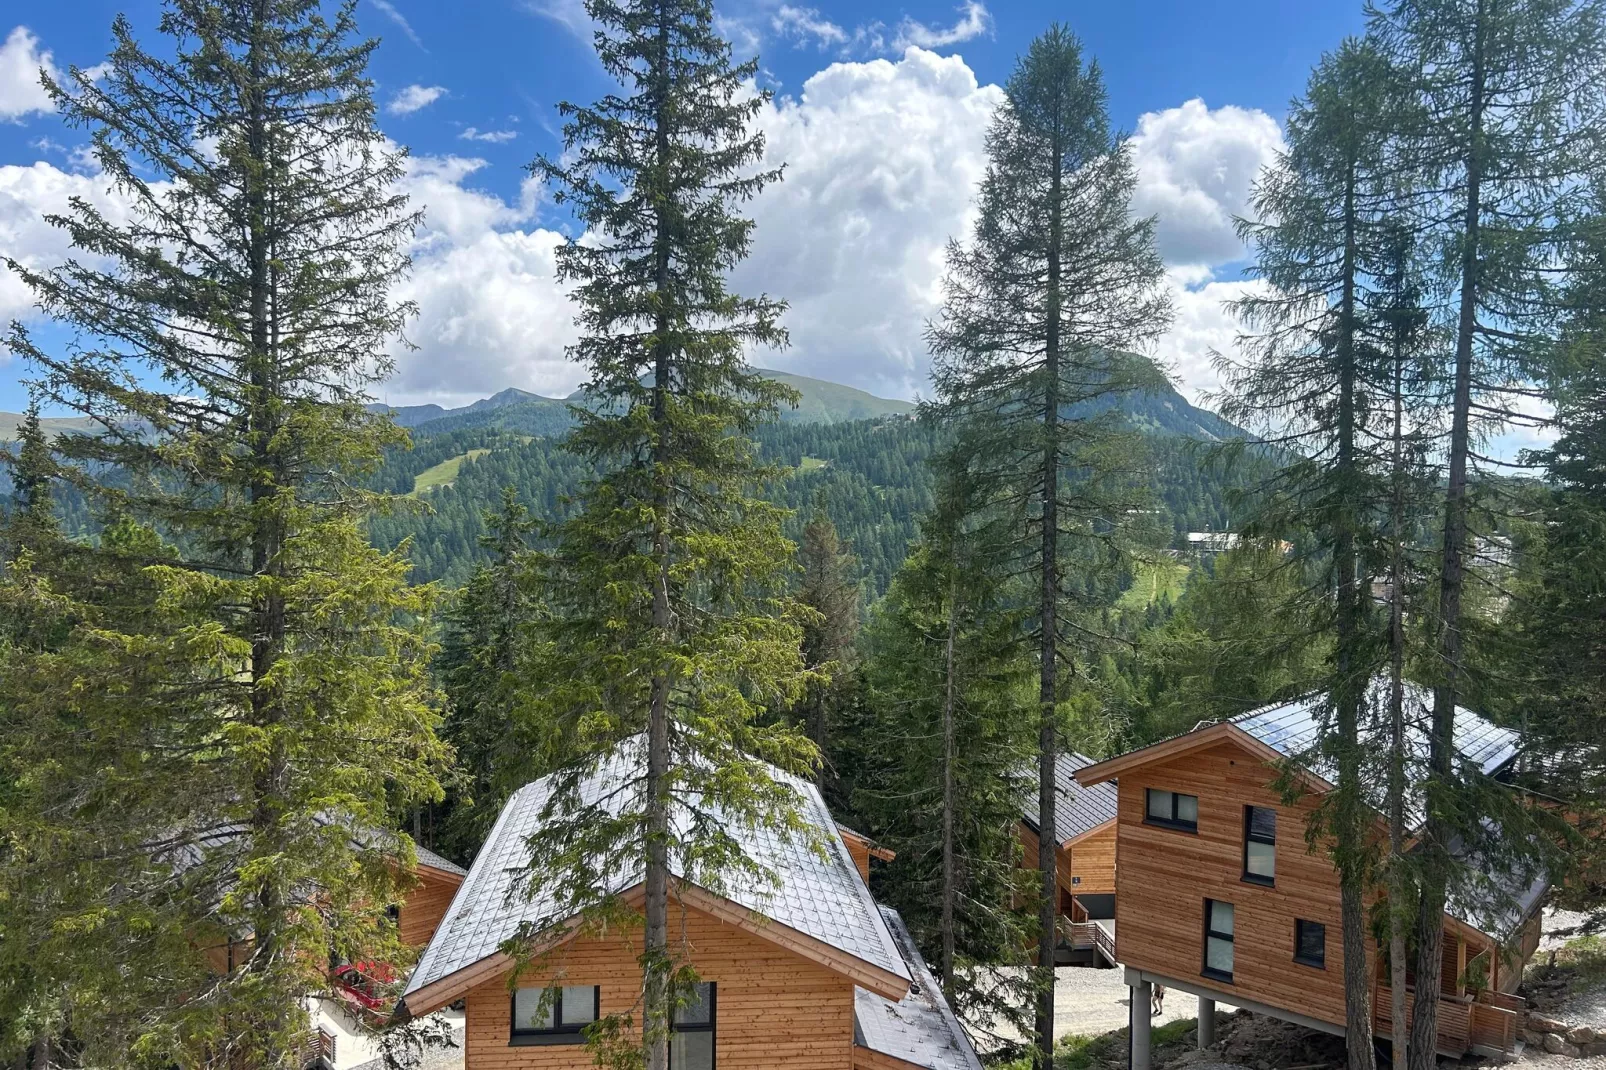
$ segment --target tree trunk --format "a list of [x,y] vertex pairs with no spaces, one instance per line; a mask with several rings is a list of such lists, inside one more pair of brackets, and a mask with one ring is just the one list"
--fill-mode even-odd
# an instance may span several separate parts
[[[1434,789],[1446,790],[1453,775],[1453,739],[1458,679],[1462,657],[1460,620],[1464,585],[1471,378],[1479,283],[1478,265],[1485,94],[1483,43],[1486,25],[1484,0],[1479,1],[1476,19],[1469,112],[1470,139],[1465,163],[1467,192],[1463,228],[1459,318],[1454,363],[1454,385],[1440,581],[1436,652],[1442,677],[1434,693],[1429,755],[1429,789],[1423,840],[1427,858],[1420,884],[1416,989],[1420,993],[1434,995],[1440,990],[1443,916],[1447,894],[1444,850],[1449,831],[1433,803]],[[1437,999],[1418,1000],[1412,1028],[1411,1070],[1433,1070],[1436,1064]]]
[[1407,942],[1407,920],[1404,912],[1406,893],[1404,843],[1405,748],[1404,713],[1404,554],[1405,522],[1403,432],[1403,379],[1404,343],[1396,333],[1394,357],[1390,590],[1390,690],[1389,694],[1390,746],[1387,788],[1387,818],[1389,826],[1389,867],[1390,973],[1393,1070],[1407,1070],[1410,1029],[1406,1018]]
[[[955,945],[955,900],[957,895],[954,842],[956,795],[954,768],[955,759],[956,639],[958,609],[957,600],[957,574],[950,581],[945,659],[945,689],[942,726],[943,744],[941,846],[942,859],[941,926],[942,947],[940,969],[944,994],[952,1002],[953,996]],[[958,563],[956,559],[950,566],[957,571]]]
[[[645,1070],[668,1070],[670,1011],[668,936],[668,855],[670,828],[668,781],[670,760],[669,711],[671,684],[668,667],[660,667],[652,681],[649,713],[645,816],[645,921],[643,963]],[[671,642],[673,625],[669,591],[670,561],[669,514],[672,490],[666,473],[670,456],[668,403],[672,382],[669,304],[673,299],[670,283],[670,223],[662,206],[658,207],[655,241],[655,289],[658,296],[655,330],[653,408],[654,509],[652,550],[657,567],[652,603],[653,640],[663,648]],[[652,68],[660,74],[655,118],[659,182],[667,175],[670,155],[669,132],[668,16],[660,4],[657,41],[660,52]]]
[[1053,1060],[1054,972],[1058,894],[1055,807],[1056,797],[1057,700],[1058,516],[1060,329],[1062,157],[1058,108],[1054,124],[1047,274],[1042,486],[1041,543],[1039,725],[1039,840],[1038,861],[1040,880],[1038,967],[1040,972],[1035,1027],[1038,1042],[1034,1060],[1038,1070],[1051,1070]]
[[1356,390],[1355,344],[1356,235],[1355,166],[1352,160],[1345,187],[1344,210],[1345,245],[1343,255],[1339,345],[1338,475],[1340,490],[1334,553],[1337,623],[1335,708],[1339,747],[1336,834],[1340,881],[1347,1047],[1349,1070],[1373,1070],[1371,988],[1367,967],[1366,888],[1363,837],[1368,823],[1362,788],[1359,716],[1366,688],[1365,671],[1354,656],[1361,642],[1355,534],[1359,511],[1355,448]]

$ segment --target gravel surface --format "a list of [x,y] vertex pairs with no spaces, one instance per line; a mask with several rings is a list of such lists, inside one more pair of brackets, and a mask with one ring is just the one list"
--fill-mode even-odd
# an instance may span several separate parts
[[[1123,970],[1083,967],[1061,967],[1056,969],[1055,1010],[1055,1039],[1070,1035],[1095,1035],[1127,1027],[1129,990],[1123,982]],[[1197,998],[1191,994],[1172,990],[1164,997],[1163,1013],[1150,1019],[1154,1025],[1197,1017]],[[1220,1003],[1218,1010],[1229,1012],[1235,1008]]]

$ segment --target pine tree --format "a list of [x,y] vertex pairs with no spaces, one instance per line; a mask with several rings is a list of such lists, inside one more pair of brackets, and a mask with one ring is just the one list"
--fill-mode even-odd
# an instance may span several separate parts
[[856,667],[856,641],[859,625],[860,587],[857,562],[851,551],[842,544],[820,497],[816,500],[814,512],[803,530],[798,555],[801,578],[796,598],[815,613],[804,625],[802,649],[805,667],[821,676],[810,686],[798,714],[821,756],[820,779],[829,799],[834,797],[835,772],[830,741],[832,713]]
[[85,1061],[113,1067],[135,1061],[251,1067],[288,1064],[305,1029],[304,997],[322,989],[329,956],[387,959],[400,951],[384,906],[395,901],[411,846],[388,830],[394,815],[439,794],[424,626],[431,593],[407,587],[407,558],[369,548],[362,520],[383,503],[361,481],[401,432],[363,407],[409,309],[390,300],[416,220],[393,189],[403,163],[379,133],[366,65],[375,43],[355,41],[354,2],[324,12],[315,0],[173,0],[159,22],[168,44],[148,52],[121,18],[103,79],[79,71],[48,90],[67,123],[90,132],[97,161],[132,205],[126,223],[77,200],[55,222],[83,256],[49,272],[9,263],[77,342],[59,356],[14,325],[6,343],[36,369],[45,399],[94,420],[100,433],[63,436],[55,444],[63,476],[89,496],[107,526],[95,546],[76,546],[60,582],[74,584],[80,607],[72,634],[56,648],[27,651],[7,666],[0,705],[20,730],[8,733],[5,777],[18,787],[5,830],[13,848],[0,865],[6,889],[27,888],[25,930],[36,965],[63,985]]
[[[1558,259],[1559,223],[1575,213],[1601,126],[1603,88],[1598,75],[1606,58],[1605,8],[1596,0],[1399,0],[1369,7],[1370,33],[1407,77],[1421,119],[1402,133],[1403,151],[1420,172],[1422,195],[1411,208],[1412,223],[1441,254],[1432,269],[1444,304],[1435,310],[1454,332],[1448,438],[1444,445],[1445,493],[1434,633],[1434,695],[1415,978],[1420,991],[1437,991],[1441,972],[1442,915],[1455,866],[1449,850],[1456,838],[1481,836],[1478,809],[1455,801],[1454,709],[1468,685],[1464,643],[1469,541],[1469,478],[1476,439],[1516,420],[1554,335],[1559,309],[1551,276]],[[1411,1066],[1428,1070],[1436,1060],[1437,1005],[1430,1001],[1413,1017]]]
[[[541,830],[531,840],[530,885],[557,898],[563,915],[642,926],[642,1022],[617,1014],[596,1031],[600,1057],[667,1070],[670,1012],[694,974],[669,934],[669,875],[717,888],[737,876],[763,878],[740,840],[744,826],[800,834],[795,791],[763,764],[811,775],[817,751],[779,715],[797,702],[808,679],[799,655],[805,611],[784,589],[794,550],[781,534],[782,512],[753,496],[753,487],[777,473],[758,462],[750,435],[796,395],[751,370],[743,349],[784,344],[779,302],[731,294],[725,276],[747,254],[753,225],[735,209],[780,175],[763,166],[763,139],[749,129],[765,98],[747,91],[757,63],[733,64],[706,0],[587,0],[601,65],[625,88],[588,108],[565,103],[565,159],[534,164],[592,235],[560,249],[560,275],[574,282],[582,338],[570,352],[591,374],[584,389],[601,404],[581,418],[566,445],[602,473],[582,491],[579,513],[556,527],[546,590],[553,614],[531,716],[560,728],[562,766]],[[611,759],[634,771],[615,801],[587,806],[573,789],[579,778]],[[646,896],[639,916],[617,897],[617,874],[641,872]]]
[[1074,409],[1160,382],[1149,362],[1124,355],[1164,331],[1170,316],[1151,219],[1132,219],[1129,208],[1136,177],[1127,144],[1110,130],[1101,74],[1068,31],[1056,25],[1035,41],[1006,84],[1006,98],[987,133],[988,168],[980,190],[980,214],[970,244],[950,243],[943,312],[927,333],[934,357],[934,383],[944,414],[967,423],[975,455],[1004,481],[1026,557],[1020,564],[1037,588],[1035,632],[1039,678],[1040,911],[1038,941],[1037,1064],[1045,1069],[1052,1061],[1053,992],[1052,971],[1055,938],[1054,771],[1063,680],[1075,667],[1060,654],[1081,633],[1072,611],[1080,594],[1096,587],[1090,576],[1118,556],[1108,518],[1131,515],[1130,472],[1140,453],[1116,428],[1115,414],[1079,419]]

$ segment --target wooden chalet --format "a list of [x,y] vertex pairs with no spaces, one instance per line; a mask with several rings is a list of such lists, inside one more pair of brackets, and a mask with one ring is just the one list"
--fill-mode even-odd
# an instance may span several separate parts
[[[1056,965],[1115,964],[1114,929],[1116,890],[1117,791],[1111,782],[1084,786],[1076,781],[1076,772],[1093,764],[1091,759],[1073,752],[1056,755],[1055,816],[1059,929]],[[1039,802],[1036,788],[1022,798],[1019,836],[1023,850],[1021,866],[1036,871],[1039,854]],[[1036,783],[1035,768],[1030,778]]]
[[[734,1070],[783,1066],[800,1070],[981,1070],[980,1061],[895,912],[874,903],[863,877],[875,848],[864,836],[838,830],[814,785],[784,777],[797,793],[810,836],[783,838],[761,830],[739,831],[750,858],[774,876],[774,882],[734,882],[716,891],[677,875],[672,888],[670,927],[677,953],[699,973],[697,999],[678,1012],[671,1039],[671,1064],[678,1070]],[[551,901],[527,896],[515,876],[528,862],[527,838],[538,829],[553,781],[548,777],[528,784],[509,800],[409,981],[396,1014],[415,1017],[463,1002],[465,1070],[525,1070],[590,1067],[594,1059],[583,1032],[588,1024],[615,1012],[632,1012],[640,1023],[639,930],[582,933]],[[501,947],[526,925],[557,934],[521,974]],[[626,778],[628,752],[586,778],[580,793],[588,800],[613,799]],[[645,892],[639,870],[611,874],[610,892],[638,904]]]
[[[1260,709],[1076,771],[1083,786],[1117,784],[1115,950],[1132,990],[1131,1007],[1148,1008],[1152,984],[1196,994],[1200,1002],[1200,1046],[1211,1043],[1216,1001],[1343,1035],[1345,1010],[1338,878],[1326,854],[1306,849],[1306,821],[1330,785],[1320,765],[1306,765],[1317,736],[1317,699],[1307,699]],[[1524,964],[1538,946],[1544,879],[1501,878],[1498,901],[1475,907],[1454,903],[1444,917],[1444,962],[1438,998],[1439,1050],[1450,1057],[1515,1051],[1524,1002],[1513,995]],[[1508,769],[1517,752],[1515,735],[1460,708],[1455,745],[1463,758],[1495,777]],[[1377,949],[1369,949],[1376,1030],[1385,1040],[1391,1032],[1388,969]],[[1301,774],[1308,792],[1290,806],[1272,784],[1291,761],[1312,770]],[[1134,1010],[1132,1068],[1145,1070],[1149,1064],[1149,1016]],[[1417,705],[1432,701],[1424,691],[1412,691]]]

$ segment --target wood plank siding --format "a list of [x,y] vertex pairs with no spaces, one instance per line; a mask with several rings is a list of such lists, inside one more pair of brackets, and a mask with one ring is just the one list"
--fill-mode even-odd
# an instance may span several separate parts
[[418,883],[407,892],[398,914],[398,931],[401,941],[410,946],[421,946],[427,944],[438,927],[463,879],[461,876],[421,867],[417,872]]
[[[854,1065],[854,986],[849,979],[793,952],[695,909],[671,904],[670,939],[685,942],[682,952],[704,980],[716,983],[716,1065],[722,1070],[784,1066],[798,1070],[850,1070]],[[473,987],[466,995],[465,1070],[580,1070],[594,1064],[586,1045],[511,1046],[511,1001],[507,972]],[[521,983],[537,986],[548,984],[599,985],[601,1014],[631,1013],[639,1025],[640,968],[638,961],[640,931],[602,937],[578,937],[562,947],[537,973],[527,974]]]
[[[1116,894],[1117,822],[1111,821],[1056,849],[1057,884],[1059,889],[1059,913],[1069,917],[1072,913],[1070,900],[1073,895]],[[1018,831],[1023,850],[1020,866],[1035,871],[1037,867],[1039,840],[1037,833],[1024,822],[1019,822]]]

